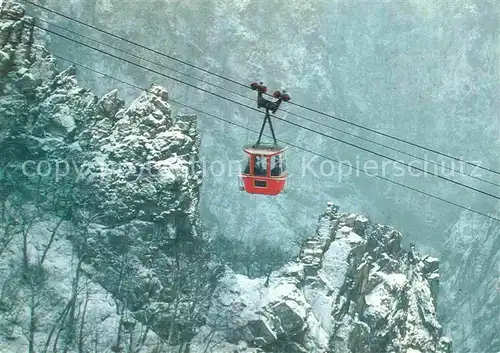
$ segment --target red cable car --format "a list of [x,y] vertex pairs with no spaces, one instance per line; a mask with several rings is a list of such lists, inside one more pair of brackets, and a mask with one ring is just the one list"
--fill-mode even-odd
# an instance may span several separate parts
[[[257,104],[258,108],[265,108],[266,112],[257,142],[253,145],[246,146],[242,149],[248,156],[246,165],[240,176],[242,182],[240,185],[240,190],[245,191],[251,194],[273,195],[277,195],[281,193],[285,186],[288,173],[285,166],[284,155],[286,148],[278,145],[275,136],[271,121],[269,112],[275,113],[279,107],[282,101],[290,101],[289,95],[284,92],[275,91],[272,96],[278,100],[274,102],[263,98],[262,95],[268,91],[261,81],[260,85],[256,83],[251,83],[251,88],[258,91],[258,99]],[[261,144],[260,142],[266,121],[269,123],[270,128],[274,142],[274,144]]]
[[277,195],[283,191],[288,174],[286,170],[283,155],[286,149],[279,146],[261,146],[245,146],[243,149],[248,156],[246,167],[240,176],[243,184],[240,189],[252,194]]

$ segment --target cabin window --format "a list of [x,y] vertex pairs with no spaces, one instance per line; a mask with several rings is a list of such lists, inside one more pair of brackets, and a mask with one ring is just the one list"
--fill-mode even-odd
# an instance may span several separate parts
[[278,176],[284,173],[284,168],[283,159],[281,155],[278,155],[271,157],[271,176]]
[[244,162],[243,174],[250,174],[250,158],[248,155]]
[[255,155],[254,171],[254,175],[263,176],[267,175],[266,174],[267,166],[267,161],[265,156],[261,155],[257,155],[256,157]]

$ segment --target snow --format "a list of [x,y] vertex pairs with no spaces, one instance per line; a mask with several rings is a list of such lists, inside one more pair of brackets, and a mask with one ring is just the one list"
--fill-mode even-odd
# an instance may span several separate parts
[[160,161],[155,162],[155,166],[159,171],[159,177],[161,182],[168,184],[172,183],[175,181],[182,181],[189,176],[189,168],[182,159],[176,156],[171,157]]
[[320,218],[317,230],[318,237],[321,239],[329,239],[331,231],[330,226],[331,226],[331,222],[328,218],[324,216]]
[[332,310],[335,304],[335,297],[329,296],[326,293],[326,292],[306,287],[304,290],[304,294],[306,298],[312,309],[312,313],[316,319],[319,323],[321,328],[329,335],[332,333],[333,323],[333,319],[331,315]]
[[341,231],[337,232],[336,240],[332,242],[329,248],[324,255],[322,268],[319,273],[319,275],[325,282],[329,288],[329,289],[334,291],[332,295],[335,296],[342,285],[344,281],[348,267],[348,257],[352,249],[352,244],[356,244],[364,240],[354,233],[349,233],[346,237]]
[[[332,334],[333,322],[332,312],[341,287],[346,279],[349,266],[348,259],[353,247],[364,241],[360,236],[350,231],[352,228],[344,227],[338,231],[335,239],[331,244],[323,256],[322,266],[318,273],[318,279],[323,282],[323,287],[318,287],[318,285],[306,285],[304,288],[304,295],[311,307],[312,313],[322,328],[328,335]],[[327,224],[322,224],[321,230],[327,228]],[[345,234],[347,228],[349,232]]]
[[325,282],[329,289],[334,290],[334,295],[336,294],[344,282],[346,272],[348,268],[347,257],[350,249],[346,246],[339,246],[338,243],[333,243],[330,248],[325,254],[323,265],[322,269],[319,272],[319,277]]
[[352,228],[347,226],[343,226],[340,231],[344,234],[349,234],[351,232]]
[[346,240],[352,245],[357,245],[363,243],[364,243],[365,240],[360,236],[359,235],[352,231],[347,235]]
[[369,294],[365,296],[365,301],[368,306],[365,312],[379,315],[382,317],[386,317],[391,311],[390,305],[391,298],[390,294],[383,283],[376,286]]
[[384,274],[383,277],[388,285],[393,289],[398,290],[404,289],[403,288],[407,281],[407,277],[403,274],[395,273],[391,273],[389,274]]
[[428,256],[423,260],[430,263],[435,262],[439,262],[439,259],[438,259],[434,257]]
[[405,352],[408,353],[423,353],[419,350],[416,350],[412,348],[410,348]]
[[319,323],[314,315],[308,315],[306,322],[309,328],[307,332],[307,342],[310,342],[312,346],[308,347],[310,352],[327,352],[329,345],[329,339],[331,335],[331,330],[327,330],[326,327]]

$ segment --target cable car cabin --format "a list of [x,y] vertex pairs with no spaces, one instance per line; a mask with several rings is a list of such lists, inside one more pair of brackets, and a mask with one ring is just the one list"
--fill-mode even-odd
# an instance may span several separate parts
[[[265,108],[265,115],[257,141],[254,145],[244,147],[243,150],[248,156],[246,165],[240,176],[242,183],[240,183],[240,190],[245,191],[251,194],[274,195],[280,194],[284,188],[288,174],[286,170],[283,156],[286,148],[278,146],[271,120],[271,116],[270,112],[275,113],[283,101],[288,103],[290,96],[284,92],[275,91],[272,96],[277,101],[272,101],[264,98],[263,96],[267,91],[267,87],[264,86],[262,82],[259,84],[255,82],[250,85],[252,89],[258,91],[257,102],[258,108]],[[271,131],[274,144],[270,145],[261,144],[261,140],[264,128],[267,122]]]
[[240,190],[245,191],[251,194],[274,195],[280,194],[284,189],[288,173],[286,169],[284,157],[285,148],[278,146],[266,146],[260,145],[258,146],[247,146],[243,148],[244,152],[248,155],[245,167],[240,176],[243,184],[240,186]]

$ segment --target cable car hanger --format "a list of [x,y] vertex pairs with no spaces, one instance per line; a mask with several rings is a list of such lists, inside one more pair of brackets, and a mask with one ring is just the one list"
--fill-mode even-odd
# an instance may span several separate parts
[[[277,195],[283,192],[287,180],[288,174],[283,157],[286,147],[279,146],[272,125],[270,112],[275,113],[280,106],[281,102],[290,100],[290,96],[284,92],[276,91],[272,95],[277,101],[266,100],[263,96],[267,91],[267,88],[261,81],[260,84],[254,82],[250,85],[252,89],[258,91],[257,104],[257,108],[264,108],[266,112],[258,138],[255,144],[243,147],[243,151],[248,155],[248,161],[239,177],[239,185],[240,190],[251,194],[272,195]],[[266,123],[269,123],[270,128],[273,140],[273,145],[267,144],[261,144],[261,140]]]
[[263,85],[263,81],[258,84],[255,82],[251,84],[252,90],[258,90],[257,107],[260,108],[265,108],[266,110],[265,116],[262,125],[256,144],[253,145],[254,148],[259,147],[261,139],[266,122],[268,122],[272,135],[274,144],[273,145],[274,148],[278,145],[277,141],[272,124],[269,112],[270,110],[274,115],[279,107],[282,101],[288,102],[291,99],[284,89],[283,92],[275,91],[272,96],[278,100],[276,101],[271,101],[264,98],[263,96],[267,91],[267,87]]

